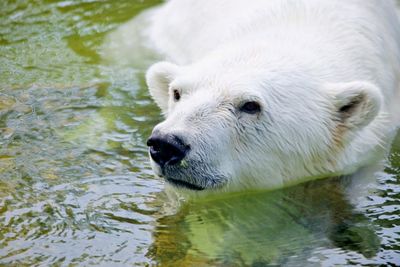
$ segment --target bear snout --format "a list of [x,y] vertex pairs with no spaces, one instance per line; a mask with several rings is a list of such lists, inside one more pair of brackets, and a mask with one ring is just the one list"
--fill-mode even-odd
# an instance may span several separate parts
[[190,146],[185,144],[180,137],[172,134],[161,134],[158,132],[152,134],[150,138],[148,139],[147,144],[149,146],[149,150],[151,158],[162,168],[166,165],[174,165],[180,163],[185,157],[190,149]]

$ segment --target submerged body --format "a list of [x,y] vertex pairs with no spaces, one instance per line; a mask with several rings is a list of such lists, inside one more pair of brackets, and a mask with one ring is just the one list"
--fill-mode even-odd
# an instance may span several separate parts
[[172,0],[149,13],[149,42],[170,61],[159,62],[149,68],[146,78],[151,94],[166,116],[165,121],[156,126],[149,141],[152,165],[156,173],[178,188],[211,191],[234,191],[252,188],[277,188],[307,180],[351,173],[372,160],[377,150],[393,133],[399,121],[400,91],[400,27],[393,1],[365,0],[339,0],[269,1],[255,0],[250,4],[243,0],[219,1]]

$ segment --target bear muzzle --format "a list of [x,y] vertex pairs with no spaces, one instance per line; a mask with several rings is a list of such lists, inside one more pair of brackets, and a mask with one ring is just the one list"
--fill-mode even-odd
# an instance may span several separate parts
[[194,153],[189,145],[185,142],[185,138],[179,136],[171,133],[167,134],[155,129],[147,142],[149,149],[149,156],[151,157],[152,167],[156,174],[160,177],[164,178],[164,180],[178,189],[182,188],[192,190],[199,191],[207,189],[216,189],[222,187],[227,183],[228,179],[226,175],[220,172],[220,169],[216,166],[212,164],[211,160],[202,158],[200,154]]

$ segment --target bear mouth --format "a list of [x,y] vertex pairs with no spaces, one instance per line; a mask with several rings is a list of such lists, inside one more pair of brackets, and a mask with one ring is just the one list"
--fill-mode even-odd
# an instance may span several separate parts
[[178,180],[171,178],[167,178],[166,181],[175,186],[180,188],[184,188],[197,191],[201,191],[205,189],[205,188],[188,182],[180,180]]

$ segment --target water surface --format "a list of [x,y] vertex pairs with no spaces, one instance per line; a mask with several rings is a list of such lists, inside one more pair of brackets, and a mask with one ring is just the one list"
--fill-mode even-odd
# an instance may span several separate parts
[[178,208],[163,194],[163,181],[153,176],[148,162],[145,142],[155,124],[161,120],[158,109],[150,99],[143,78],[147,62],[134,62],[130,65],[107,61],[104,48],[108,35],[143,10],[161,1],[122,1],[100,0],[61,1],[45,0],[2,0],[0,7],[0,264],[39,266],[79,264],[109,266],[153,265],[173,266],[202,265],[251,266],[282,265],[286,266],[377,265],[400,265],[400,136],[396,140],[383,170],[366,170],[353,179],[346,178],[317,181],[274,192],[255,192],[206,201],[184,203]]

